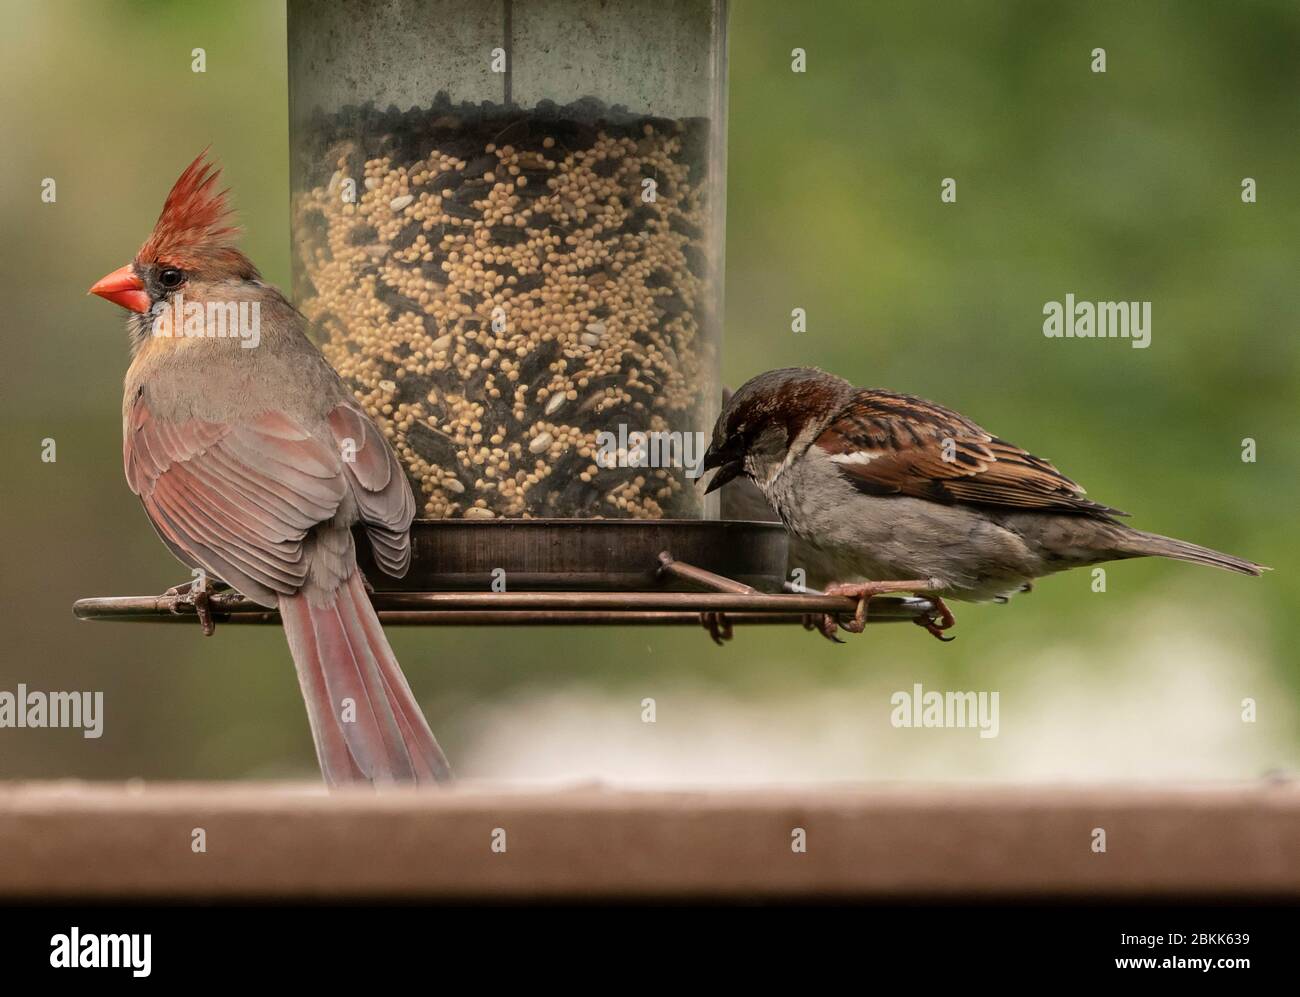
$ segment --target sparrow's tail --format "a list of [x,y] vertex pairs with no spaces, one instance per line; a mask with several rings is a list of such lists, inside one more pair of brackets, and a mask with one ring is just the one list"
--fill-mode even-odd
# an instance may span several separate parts
[[370,602],[359,571],[355,570],[325,605],[312,605],[305,593],[279,597],[279,608],[297,671],[322,772],[330,786],[360,783],[429,783],[451,779],[450,769],[407,683]]
[[1252,576],[1259,576],[1266,567],[1247,560],[1188,542],[1152,533],[1137,530],[1125,527],[1120,551],[1126,556],[1158,556],[1207,565]]

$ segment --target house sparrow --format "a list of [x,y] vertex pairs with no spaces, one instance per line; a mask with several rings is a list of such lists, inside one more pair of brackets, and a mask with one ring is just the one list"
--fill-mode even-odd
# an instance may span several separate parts
[[[1164,556],[1257,576],[1261,565],[1197,545],[1128,527],[1114,518],[1127,514],[1085,498],[1084,490],[1047,462],[989,433],[961,415],[927,400],[883,390],[857,388],[839,377],[809,367],[768,371],[746,382],[722,409],[702,469],[716,469],[706,494],[742,474],[753,481],[794,538],[818,553],[829,577],[826,593],[859,598],[858,613],[844,628],[859,633],[865,620],[866,600],[883,591],[922,591],[966,601],[1005,600],[1040,577],[1070,568],[1141,556]],[[953,623],[942,598],[935,599],[940,618],[918,621],[938,637]],[[827,621],[828,637],[834,634],[835,621]]]
[[217,189],[218,170],[201,155],[184,171],[171,190],[153,231],[132,262],[98,281],[90,291],[129,310],[132,361],[126,375],[123,411],[125,473],[160,538],[180,561],[228,584],[253,602],[279,610],[299,679],[323,776],[331,786],[353,783],[425,783],[450,777],[449,767],[415,700],[372,608],[355,556],[351,526],[363,525],[378,565],[393,577],[405,575],[411,556],[409,529],[416,506],[406,475],[386,441],[306,334],[305,320],[276,289],[262,282],[255,266],[234,245],[226,192]]

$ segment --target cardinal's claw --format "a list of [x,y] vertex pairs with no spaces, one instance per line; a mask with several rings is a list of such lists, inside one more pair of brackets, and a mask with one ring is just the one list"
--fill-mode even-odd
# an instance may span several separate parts
[[205,588],[193,593],[193,601],[198,618],[201,625],[203,635],[208,638],[215,633],[215,621],[210,610],[210,590]]
[[205,637],[213,636],[215,629],[215,619],[211,610],[211,598],[214,588],[210,580],[203,576],[203,582],[200,586],[200,576],[196,576],[190,583],[172,586],[163,595],[173,597],[172,613],[179,613],[183,607],[192,607],[200,623],[202,632]]

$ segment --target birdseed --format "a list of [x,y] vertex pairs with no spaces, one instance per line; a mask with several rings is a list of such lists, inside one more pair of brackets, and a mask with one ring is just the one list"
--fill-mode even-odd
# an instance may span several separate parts
[[707,120],[635,117],[588,99],[562,108],[544,101],[535,108],[453,104],[441,93],[430,108],[380,112],[369,106],[314,117],[300,167],[294,206],[298,301],[322,337],[322,349],[388,438],[407,470],[425,517],[699,517],[702,498],[682,469],[603,466],[597,433],[706,431],[706,400],[718,397],[713,285],[707,243]]

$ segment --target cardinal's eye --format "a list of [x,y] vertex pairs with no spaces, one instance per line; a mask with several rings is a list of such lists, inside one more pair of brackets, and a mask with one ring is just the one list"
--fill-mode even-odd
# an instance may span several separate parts
[[169,267],[162,269],[159,273],[158,278],[160,283],[164,288],[173,289],[180,286],[185,281],[185,276],[183,272],[176,268]]

